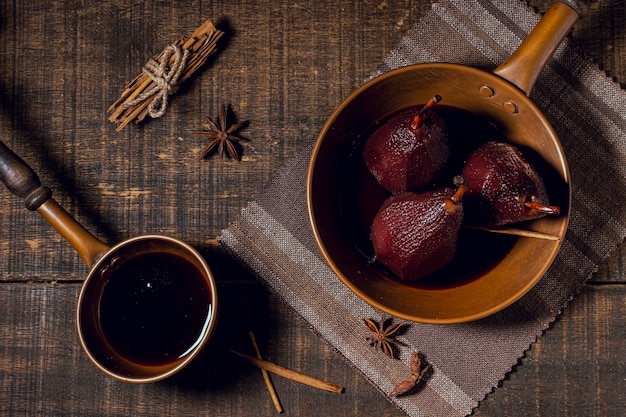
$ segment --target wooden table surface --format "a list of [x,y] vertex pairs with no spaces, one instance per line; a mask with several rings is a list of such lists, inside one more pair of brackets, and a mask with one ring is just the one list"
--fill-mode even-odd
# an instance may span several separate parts
[[[227,347],[250,351],[247,330],[254,330],[265,358],[347,387],[344,394],[325,393],[275,376],[273,380],[287,416],[357,415],[362,416],[399,416],[403,415],[248,273],[212,244],[216,236],[271,179],[283,163],[316,135],[331,112],[373,69],[431,6],[430,0],[297,1],[271,0],[152,2],[109,0],[99,1],[0,1],[0,137],[35,168],[63,206],[93,233],[109,244],[143,233],[170,233],[196,246],[209,261],[217,277],[221,308],[219,325],[212,345],[186,370],[171,379],[148,385],[130,385],[107,378],[93,367],[79,347],[74,326],[75,301],[87,269],[70,246],[37,215],[24,209],[21,201],[2,188],[0,197],[0,415],[173,415],[255,416],[276,414],[259,371],[227,353]],[[626,246],[622,244],[498,388],[474,411],[476,416],[619,416],[626,410],[626,278]],[[105,111],[149,58],[177,39],[188,35],[208,18],[226,33],[218,53],[174,95],[164,117],[116,132]],[[575,45],[626,88],[626,7],[621,0],[593,0],[589,16],[577,24],[571,36]],[[242,162],[216,158],[197,160],[206,140],[189,133],[202,127],[204,116],[218,117],[220,103],[231,104],[235,119],[250,121],[240,134],[252,140],[243,146]],[[550,2],[535,0],[529,3],[542,12]]]

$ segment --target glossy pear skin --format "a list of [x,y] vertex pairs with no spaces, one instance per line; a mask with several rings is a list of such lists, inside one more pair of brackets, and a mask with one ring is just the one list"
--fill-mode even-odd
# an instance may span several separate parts
[[456,203],[450,199],[454,192],[450,187],[436,190],[419,193],[410,192],[392,195],[382,205],[373,221],[371,229],[371,237],[376,258],[391,271],[403,280],[418,280],[440,269],[451,261],[455,255],[459,232],[463,218],[463,205],[460,201]]
[[465,205],[465,213],[468,223],[489,226],[501,226],[542,217],[547,215],[540,211],[527,207],[525,202],[531,202],[548,205],[548,197],[543,180],[534,168],[524,157],[518,148],[510,144],[502,142],[488,142],[471,153],[466,162],[463,171],[463,176],[467,179],[468,189],[464,199]]
[[431,184],[443,169],[450,155],[447,132],[444,121],[434,112],[430,109],[424,109],[421,113],[422,121],[419,127],[414,129],[410,126],[417,112],[414,108],[400,112],[376,129],[367,140],[363,150],[363,158],[369,170],[381,185],[392,193],[400,193],[410,191]]

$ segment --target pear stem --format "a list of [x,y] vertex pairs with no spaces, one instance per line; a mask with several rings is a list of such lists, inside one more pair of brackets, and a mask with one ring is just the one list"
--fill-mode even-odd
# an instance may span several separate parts
[[421,127],[423,120],[423,115],[426,110],[433,107],[433,106],[441,101],[442,97],[438,95],[435,95],[422,107],[418,113],[413,119],[410,126],[414,130],[415,130]]
[[543,213],[556,215],[560,213],[560,208],[557,206],[552,206],[546,205],[531,201],[526,201],[524,204],[526,208],[537,211]]
[[463,183],[458,186],[458,187],[454,193],[450,198],[451,201],[455,204],[459,204],[461,201],[463,196],[468,189],[468,188],[467,184]]
[[453,179],[453,184],[457,187],[450,199],[455,205],[461,203],[463,195],[468,191],[468,185],[467,181],[465,177],[461,175],[456,175]]

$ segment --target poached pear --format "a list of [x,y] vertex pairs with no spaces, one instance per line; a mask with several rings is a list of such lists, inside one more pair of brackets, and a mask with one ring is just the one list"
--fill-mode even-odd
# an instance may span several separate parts
[[462,181],[456,191],[450,187],[418,193],[410,192],[393,195],[383,202],[373,221],[371,229],[371,238],[376,259],[402,280],[418,280],[442,268],[454,258],[459,234],[463,218],[463,205],[461,200],[466,187]]
[[463,169],[463,176],[467,179],[468,189],[465,199],[465,216],[468,223],[489,226],[501,226],[542,217],[548,214],[558,214],[560,210],[558,206],[549,206],[548,197],[544,182],[536,170],[524,157],[518,148],[508,143],[491,141],[481,146],[469,155]]
[[363,157],[366,165],[381,186],[393,193],[400,193],[414,190],[430,184],[441,172],[450,156],[450,151],[448,141],[448,133],[444,121],[430,108],[442,99],[438,96],[435,96],[417,112],[413,108],[402,111],[392,117],[373,132],[366,142],[363,151]]

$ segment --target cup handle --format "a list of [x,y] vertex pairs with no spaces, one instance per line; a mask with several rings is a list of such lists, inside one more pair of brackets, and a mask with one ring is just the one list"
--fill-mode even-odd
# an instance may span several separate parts
[[539,22],[509,58],[492,72],[505,79],[518,87],[528,95],[529,95],[540,73],[548,60],[569,32],[578,19],[586,14],[588,10],[588,2],[579,0],[562,0],[554,3],[546,12]]
[[42,186],[37,175],[30,166],[0,141],[0,179],[11,192],[25,201],[26,208],[32,211],[36,211],[58,231],[74,248],[87,266],[91,267],[96,260],[109,250],[108,246],[101,242],[85,229],[52,198],[52,192],[48,187]]

